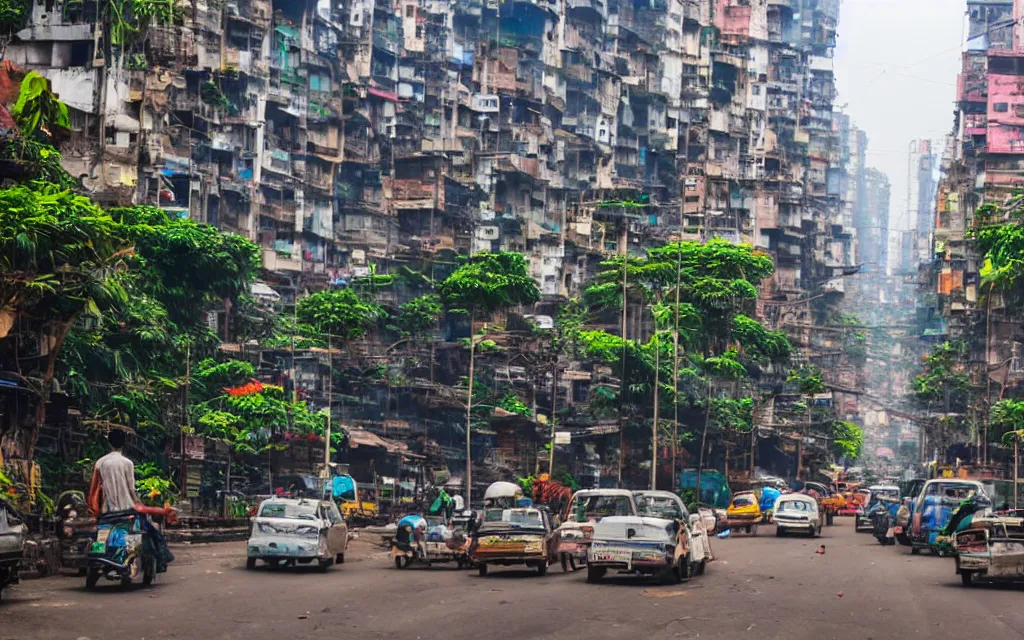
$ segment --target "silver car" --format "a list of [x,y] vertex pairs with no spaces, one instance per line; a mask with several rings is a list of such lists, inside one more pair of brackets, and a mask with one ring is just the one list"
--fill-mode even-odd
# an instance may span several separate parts
[[316,562],[319,569],[324,572],[334,563],[343,564],[348,541],[347,527],[336,504],[332,502],[306,499],[290,499],[273,497],[262,502],[252,524],[252,529],[247,548],[247,569],[254,570],[259,559],[273,566],[291,566]]

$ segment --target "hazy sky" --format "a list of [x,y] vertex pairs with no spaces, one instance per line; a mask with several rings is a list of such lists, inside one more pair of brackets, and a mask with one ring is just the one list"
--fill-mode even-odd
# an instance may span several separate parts
[[843,0],[839,21],[835,73],[839,95],[836,102],[869,137],[867,164],[888,174],[892,187],[891,219],[906,214],[908,150],[910,140],[933,139],[933,150],[942,155],[944,136],[950,132],[953,122],[953,103],[965,22],[966,0]]

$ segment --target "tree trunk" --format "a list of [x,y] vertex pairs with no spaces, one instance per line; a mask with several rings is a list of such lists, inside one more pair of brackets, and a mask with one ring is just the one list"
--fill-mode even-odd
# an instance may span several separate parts
[[475,314],[472,308],[470,314],[470,349],[468,386],[466,408],[466,473],[465,488],[466,492],[465,501],[467,509],[471,503],[471,494],[472,490],[471,485],[472,464],[471,449],[471,422],[472,400],[474,377],[474,366],[475,344],[474,322]]
[[554,463],[555,445],[556,423],[557,395],[557,354],[552,369],[552,386],[551,391],[552,395],[551,402],[551,439],[549,457],[549,466],[548,473],[552,480],[554,479]]
[[655,370],[653,400],[652,447],[651,490],[656,490],[657,480],[658,440],[659,404],[659,379],[660,357],[660,342],[656,326],[654,335],[655,353]]
[[706,400],[706,409],[700,450],[698,458],[698,463],[696,475],[696,485],[695,489],[696,501],[698,504],[702,501],[700,497],[702,474],[706,445],[706,440],[709,423],[711,404],[712,381],[708,379],[708,388]]

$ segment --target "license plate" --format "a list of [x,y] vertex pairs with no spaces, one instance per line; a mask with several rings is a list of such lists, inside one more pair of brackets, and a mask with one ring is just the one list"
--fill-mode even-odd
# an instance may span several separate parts
[[901,526],[896,526],[894,529],[894,533],[897,534],[901,534],[903,531],[903,527]]
[[279,546],[275,548],[268,548],[268,552],[271,554],[279,554],[288,552],[288,546]]
[[593,555],[595,561],[602,562],[630,562],[632,558],[631,552],[625,551],[606,551],[604,552],[595,552]]

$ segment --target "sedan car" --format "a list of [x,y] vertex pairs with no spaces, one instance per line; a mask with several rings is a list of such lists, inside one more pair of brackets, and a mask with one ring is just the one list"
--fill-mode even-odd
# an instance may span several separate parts
[[784,494],[778,498],[775,504],[773,518],[776,525],[776,535],[780,537],[791,532],[802,532],[813,538],[820,535],[822,527],[822,510],[818,502],[813,497],[803,494]]
[[660,491],[643,491],[635,493],[638,515],[605,517],[594,525],[593,541],[588,551],[587,566],[587,582],[598,582],[609,570],[627,573],[658,576],[663,583],[676,583],[704,573],[707,563],[711,561],[710,544],[700,514],[689,514],[681,499],[673,493]]
[[255,569],[258,559],[273,566],[289,566],[316,563],[321,571],[325,571],[334,563],[343,564],[348,541],[348,529],[337,507],[333,502],[304,499],[275,498],[263,500],[252,523],[252,528],[247,547],[247,569]]
[[557,556],[557,544],[554,537],[554,529],[550,511],[534,508],[490,508],[485,510],[484,521],[477,531],[470,545],[470,559],[477,565],[480,576],[487,576],[489,565],[525,565],[536,569],[539,575],[545,575],[550,564]]

